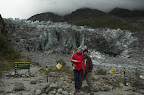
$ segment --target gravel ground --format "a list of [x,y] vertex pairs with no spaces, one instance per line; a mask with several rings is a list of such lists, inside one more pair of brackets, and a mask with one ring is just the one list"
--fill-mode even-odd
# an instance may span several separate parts
[[[123,74],[123,71],[124,67],[126,68],[126,72],[127,74],[131,74],[135,73],[136,69],[140,70],[141,71],[140,74],[142,74],[144,77],[144,56],[142,55],[134,54],[129,58],[123,56],[111,57],[107,55],[97,55],[94,57],[92,57],[92,59],[94,66],[94,71],[93,69],[94,73],[97,69],[98,68],[103,68],[107,70],[107,73],[109,73],[109,71],[112,67],[114,69],[116,74]],[[72,54],[71,55],[65,54],[50,54],[43,52],[25,52],[27,51],[23,52],[24,55],[29,57],[30,58],[32,62],[36,62],[42,65],[43,66],[56,66],[56,60],[60,59],[61,58],[68,64],[66,65],[72,68],[71,64],[73,63],[70,62]]]

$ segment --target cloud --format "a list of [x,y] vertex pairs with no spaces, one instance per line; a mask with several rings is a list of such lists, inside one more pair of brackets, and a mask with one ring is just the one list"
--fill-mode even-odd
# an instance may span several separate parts
[[21,18],[26,19],[33,15],[40,13],[47,12],[53,12],[57,14],[62,15],[68,14],[75,10],[79,8],[86,7],[90,8],[99,9],[99,10],[107,12],[116,7],[126,8],[131,10],[136,9],[144,9],[144,0],[1,0],[0,3],[0,15],[1,13],[3,17],[8,18],[10,17],[15,18]]

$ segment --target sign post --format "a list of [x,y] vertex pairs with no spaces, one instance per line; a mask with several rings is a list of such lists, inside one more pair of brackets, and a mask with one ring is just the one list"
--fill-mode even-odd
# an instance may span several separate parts
[[[114,81],[113,80],[112,73],[113,75],[115,71],[113,71],[115,70],[111,68],[109,72],[110,72],[111,76],[111,81]],[[112,83],[113,83],[114,82],[112,82]]]
[[16,70],[27,69],[28,69],[29,73],[30,71],[30,62],[15,62],[15,68],[14,66],[15,74],[17,73]]
[[109,71],[111,75],[115,72],[113,69],[109,69],[111,70]]
[[48,84],[48,67],[46,65],[46,70],[47,82]]
[[125,76],[126,78],[125,73],[125,66],[124,68],[124,84],[126,87],[126,79]]

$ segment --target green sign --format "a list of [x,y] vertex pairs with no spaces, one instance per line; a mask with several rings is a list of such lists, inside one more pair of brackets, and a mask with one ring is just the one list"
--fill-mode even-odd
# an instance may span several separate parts
[[16,71],[16,70],[25,69],[29,69],[30,72],[30,62],[15,62],[15,73]]

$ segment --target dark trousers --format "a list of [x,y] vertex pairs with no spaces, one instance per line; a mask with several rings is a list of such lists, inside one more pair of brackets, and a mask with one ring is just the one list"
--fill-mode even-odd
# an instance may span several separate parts
[[82,70],[77,71],[79,70],[74,70],[74,76],[75,84],[75,88],[76,90],[80,90],[81,89],[82,81]]

